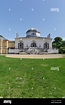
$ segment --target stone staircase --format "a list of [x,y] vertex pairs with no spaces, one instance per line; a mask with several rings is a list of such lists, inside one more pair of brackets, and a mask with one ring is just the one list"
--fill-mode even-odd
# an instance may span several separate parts
[[29,54],[39,54],[40,52],[40,50],[35,47],[30,47],[26,52]]
[[28,47],[30,48],[26,48],[22,50],[20,50],[19,54],[40,54],[41,55],[49,53],[45,50],[41,48],[33,47]]

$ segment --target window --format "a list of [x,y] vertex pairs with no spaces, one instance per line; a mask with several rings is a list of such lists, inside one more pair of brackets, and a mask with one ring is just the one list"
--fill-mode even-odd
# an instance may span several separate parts
[[35,33],[32,33],[31,36],[34,37],[35,35]]
[[23,42],[19,42],[21,43],[18,43],[18,49],[23,49],[24,47],[24,46]]
[[49,43],[45,42],[44,45],[44,49],[49,49]]

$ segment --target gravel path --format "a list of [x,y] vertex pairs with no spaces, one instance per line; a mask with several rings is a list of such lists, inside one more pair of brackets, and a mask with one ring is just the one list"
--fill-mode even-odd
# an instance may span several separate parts
[[61,54],[52,54],[40,55],[32,55],[34,54],[30,55],[25,55],[13,54],[2,54],[6,56],[6,57],[19,58],[62,58],[64,56]]

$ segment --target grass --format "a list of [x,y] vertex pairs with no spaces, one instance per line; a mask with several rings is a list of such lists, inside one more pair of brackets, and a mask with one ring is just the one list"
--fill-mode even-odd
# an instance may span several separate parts
[[0,97],[7,98],[60,98],[65,97],[65,58],[49,59],[27,59],[11,58],[7,58],[4,56],[0,56]]

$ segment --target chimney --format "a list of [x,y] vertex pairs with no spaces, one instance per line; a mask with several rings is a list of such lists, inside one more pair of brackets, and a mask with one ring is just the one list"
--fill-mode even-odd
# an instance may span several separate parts
[[19,34],[17,32],[16,34],[16,38],[19,38]]
[[50,38],[50,32],[47,36],[47,38]]

